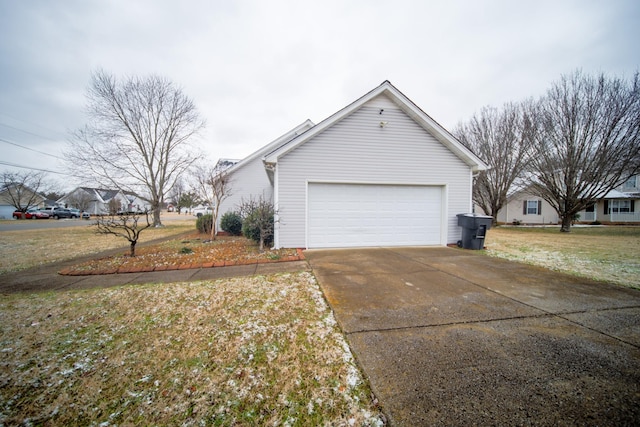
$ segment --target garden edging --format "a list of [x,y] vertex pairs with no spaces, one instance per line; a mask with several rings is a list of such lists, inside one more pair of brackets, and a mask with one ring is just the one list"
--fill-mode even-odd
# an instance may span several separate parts
[[238,261],[223,261],[193,264],[169,265],[162,265],[151,267],[120,267],[116,269],[109,269],[86,271],[77,270],[73,267],[68,267],[58,271],[58,275],[71,276],[82,276],[137,273],[160,271],[183,270],[189,269],[212,268],[246,265],[299,261],[305,260],[302,248],[296,248],[297,255],[284,257],[277,259],[240,260]]

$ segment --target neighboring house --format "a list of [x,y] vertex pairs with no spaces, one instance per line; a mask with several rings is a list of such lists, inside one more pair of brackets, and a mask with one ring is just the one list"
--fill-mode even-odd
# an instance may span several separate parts
[[26,207],[30,208],[34,207],[39,208],[44,206],[45,197],[29,188],[25,186],[18,187],[19,183],[11,186],[2,188],[0,191],[0,219],[9,219],[13,218],[13,212],[16,210],[15,203],[20,198],[20,204]]
[[274,246],[307,248],[424,245],[444,245],[457,242],[462,234],[455,214],[470,212],[472,207],[471,189],[474,174],[488,167],[484,163],[390,83],[387,81],[318,124],[307,121],[228,169],[232,195],[221,204],[220,214],[236,209],[239,200],[262,196],[274,201],[277,210]]
[[[584,210],[580,212],[578,221],[588,223],[596,221],[604,223],[640,222],[640,175],[634,175],[623,184],[607,193],[602,199],[592,204]],[[530,194],[526,188],[509,195],[507,205],[500,210],[497,217],[498,223],[540,224],[557,224],[561,221],[556,211],[548,203],[537,196]]]
[[640,175],[634,175],[628,179],[622,184],[615,189],[609,192],[599,201],[590,206],[584,211],[580,213],[580,221],[592,222],[597,221],[604,223],[613,223],[640,222]]
[[508,196],[507,203],[498,213],[496,220],[499,223],[534,224],[532,225],[553,224],[559,223],[559,217],[555,209],[547,202],[538,196],[532,194],[525,188]]
[[78,187],[58,200],[57,204],[82,210],[94,215],[104,215],[110,213],[110,206],[115,206],[117,210],[138,211],[143,211],[149,207],[147,202],[146,202],[133,193],[110,189],[100,189],[88,187]]

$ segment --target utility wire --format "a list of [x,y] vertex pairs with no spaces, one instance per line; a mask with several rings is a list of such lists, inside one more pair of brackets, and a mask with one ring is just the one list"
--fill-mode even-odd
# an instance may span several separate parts
[[41,151],[28,147],[21,145],[3,138],[0,138],[0,142],[4,142],[8,144],[12,145],[28,150],[41,154],[49,156],[60,160],[64,160],[64,159],[55,155]]
[[53,133],[57,133],[59,134],[60,132],[42,125],[40,125],[36,123],[27,121],[23,119],[7,114],[3,112],[0,112],[0,115],[7,117],[13,120],[18,121],[23,123],[41,128],[41,129],[49,131]]
[[53,138],[42,135],[29,131],[13,126],[4,123],[0,123],[0,126],[2,126],[22,132],[28,134],[44,139],[57,142],[59,140],[57,140]]
[[57,174],[65,176],[76,176],[69,174],[51,170],[33,167],[21,165],[9,162],[1,161],[0,160],[0,165],[4,165],[8,166],[13,167],[28,169],[45,172]]

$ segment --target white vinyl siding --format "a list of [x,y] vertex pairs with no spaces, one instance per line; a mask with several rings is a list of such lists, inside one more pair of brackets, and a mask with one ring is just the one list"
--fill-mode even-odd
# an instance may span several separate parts
[[[442,227],[440,244],[455,243],[460,237],[456,214],[471,212],[471,198],[472,175],[469,167],[387,98],[381,95],[347,117],[280,158],[278,162],[277,182],[279,219],[276,244],[280,247],[306,247],[306,219],[307,182],[355,182],[373,184],[382,184],[436,186],[446,189],[442,199],[445,222]],[[379,126],[381,121],[387,122],[384,127]]]
[[273,194],[273,189],[261,158],[257,157],[232,172],[229,176],[230,196],[221,203],[218,218],[218,226],[222,215],[229,211],[236,211],[243,200],[248,200],[250,197],[257,198],[263,195],[266,200],[272,200]]

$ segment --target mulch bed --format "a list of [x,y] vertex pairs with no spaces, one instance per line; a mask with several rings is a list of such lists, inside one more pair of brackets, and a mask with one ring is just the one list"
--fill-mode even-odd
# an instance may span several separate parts
[[254,242],[242,237],[222,236],[213,241],[208,240],[208,235],[193,234],[153,245],[136,248],[136,257],[131,257],[126,249],[122,254],[94,259],[58,271],[62,275],[94,275],[174,270],[200,268],[206,268],[263,263],[294,261],[303,260],[304,256],[301,249],[284,249],[259,251],[257,246]]

